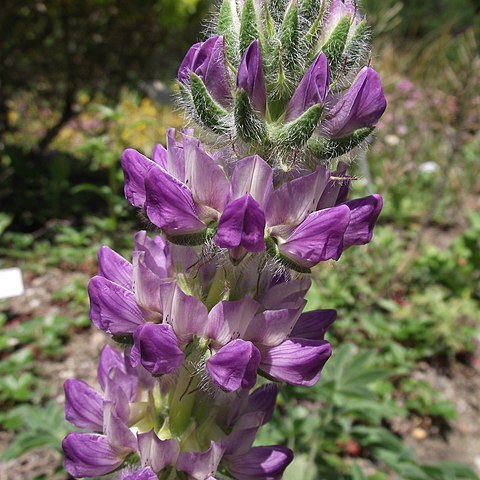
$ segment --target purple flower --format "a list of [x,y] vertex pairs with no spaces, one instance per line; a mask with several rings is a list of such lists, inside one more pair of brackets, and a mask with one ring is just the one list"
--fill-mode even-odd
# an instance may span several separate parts
[[263,115],[265,114],[266,106],[266,91],[264,71],[260,49],[260,45],[258,40],[254,40],[247,48],[244,53],[238,70],[237,79],[237,88],[245,90],[251,99],[253,107]]
[[380,78],[377,72],[372,67],[364,67],[357,76],[353,84],[334,106],[321,126],[322,132],[330,138],[335,139],[349,136],[356,130],[362,128],[367,128],[375,126],[383,114],[386,108],[386,101],[383,91]]
[[158,477],[150,467],[146,467],[139,471],[133,473],[126,476],[122,476],[120,480],[158,480]]
[[331,355],[331,347],[328,342],[295,338],[292,338],[275,347],[270,347],[261,349],[262,357],[260,368],[273,377],[277,379],[294,385],[311,386],[317,382],[320,376],[322,368]]
[[197,43],[192,46],[187,53],[178,71],[178,78],[179,82],[187,86],[189,85],[191,72],[196,73],[203,81],[213,98],[222,105],[226,106],[230,103],[231,95],[229,76],[225,60],[225,53],[224,38],[216,36],[208,39],[204,42]]
[[236,479],[241,480],[266,479],[277,480],[281,478],[284,471],[293,459],[293,453],[288,448],[280,446],[268,446],[263,447],[252,447],[246,454],[228,457],[226,464],[229,471]]
[[206,368],[214,384],[227,391],[234,391],[240,388],[249,389],[255,385],[257,376],[257,371],[260,361],[260,352],[251,342],[235,339],[222,348],[207,361]]
[[178,345],[178,341],[172,327],[167,324],[154,324],[148,323],[139,327],[134,333],[134,346],[132,350],[132,364],[136,366],[141,363],[144,368],[153,374],[162,374],[174,372],[182,363],[184,358],[184,354]]
[[292,260],[298,265],[307,268],[313,267],[320,262],[331,259],[338,260],[342,253],[343,249],[343,238],[350,221],[350,209],[344,205],[327,209],[310,214],[302,224],[294,230],[290,236],[283,242],[278,244],[278,248],[281,254]]
[[374,228],[383,206],[383,200],[380,195],[376,194],[347,202],[345,205],[349,207],[350,211],[350,221],[344,236],[344,248],[354,245],[361,245],[369,243],[372,238]]
[[232,201],[228,204],[219,221],[217,234],[215,236],[215,243],[221,247],[234,249],[238,247],[242,247],[246,250],[252,252],[260,252],[265,249],[264,234],[266,222],[264,213],[259,204],[255,201],[251,195],[246,195]]
[[164,440],[160,440],[152,429],[148,432],[138,434],[138,443],[141,460],[142,465],[150,465],[154,472],[159,472],[169,465],[175,465],[180,451],[180,447],[179,443],[176,439]]
[[330,73],[327,59],[324,53],[320,53],[316,59],[311,65],[305,74],[293,95],[288,105],[287,110],[286,120],[291,121],[298,117],[315,104],[323,104],[327,95],[330,83]]
[[105,435],[75,432],[71,432],[65,438],[61,444],[65,454],[65,469],[74,477],[92,477],[106,474],[112,471],[121,465],[129,451],[126,449],[120,449],[112,446]]

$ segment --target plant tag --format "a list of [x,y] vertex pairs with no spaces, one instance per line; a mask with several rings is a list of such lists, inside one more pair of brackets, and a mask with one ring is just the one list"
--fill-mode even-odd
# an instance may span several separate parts
[[0,270],[0,300],[8,298],[22,295],[24,292],[24,288],[21,270],[18,268],[9,268]]

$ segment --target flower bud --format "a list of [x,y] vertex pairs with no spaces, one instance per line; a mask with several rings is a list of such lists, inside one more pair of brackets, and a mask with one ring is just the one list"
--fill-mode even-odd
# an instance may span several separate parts
[[337,139],[349,136],[357,130],[363,128],[370,128],[376,125],[386,109],[386,100],[384,95],[380,78],[377,72],[372,67],[364,67],[357,76],[353,84],[345,94],[332,109],[322,126],[322,130],[330,139]]
[[254,40],[248,47],[244,54],[239,67],[237,79],[237,88],[245,90],[248,94],[251,100],[253,107],[263,115],[265,114],[266,106],[266,92],[264,72],[259,42],[258,40]]
[[206,41],[195,44],[190,48],[181,65],[178,72],[178,81],[187,87],[190,83],[190,77],[192,72],[196,74],[202,80],[211,96],[221,105],[226,106],[230,103],[231,95],[228,72],[225,60],[224,43],[224,38],[221,36],[217,36],[207,39]]

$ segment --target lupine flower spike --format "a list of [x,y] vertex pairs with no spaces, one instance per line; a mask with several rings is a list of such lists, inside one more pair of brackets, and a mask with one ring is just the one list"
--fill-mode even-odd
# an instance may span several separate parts
[[178,71],[179,100],[195,129],[167,130],[166,148],[159,144],[148,156],[129,148],[121,155],[126,200],[145,214],[158,231],[150,234],[143,230],[135,234],[132,258],[125,259],[105,245],[98,252],[98,274],[89,281],[90,319],[96,327],[112,337],[120,348],[105,347],[100,355],[97,389],[72,378],[65,383],[65,417],[82,431],[71,432],[63,441],[66,469],[76,478],[114,474],[122,480],[227,479],[280,479],[294,454],[285,446],[253,446],[258,429],[272,418],[278,389],[282,383],[307,387],[315,385],[332,351],[325,335],[337,316],[334,310],[324,309],[304,313],[311,269],[322,262],[339,259],[345,249],[370,242],[383,202],[378,194],[348,201],[348,162],[371,134],[386,107],[379,74],[365,62],[368,57],[368,34],[364,18],[353,1],[292,0],[288,1],[224,0],[219,10],[216,34],[190,47]]

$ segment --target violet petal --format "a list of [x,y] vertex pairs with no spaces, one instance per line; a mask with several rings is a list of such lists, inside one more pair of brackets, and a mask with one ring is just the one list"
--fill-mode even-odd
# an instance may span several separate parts
[[328,328],[332,325],[335,320],[337,315],[336,311],[332,309],[326,310],[316,310],[303,313],[299,318],[292,331],[290,336],[294,338],[300,338],[314,340],[323,340]]
[[169,465],[175,465],[177,459],[180,451],[180,447],[179,442],[175,439],[161,441],[152,429],[151,431],[137,435],[139,448],[141,459],[141,465],[150,465],[155,472],[159,472]]
[[106,246],[102,246],[98,252],[98,265],[99,275],[129,290],[132,290],[132,280],[133,276],[132,271],[132,265],[120,255]]
[[254,40],[247,48],[244,53],[238,70],[237,79],[237,88],[245,90],[251,99],[253,107],[263,115],[265,114],[266,106],[266,91],[264,69],[260,49],[260,45],[258,40]]
[[350,209],[344,205],[311,213],[300,226],[295,229],[286,242],[279,245],[280,252],[301,266],[309,268],[314,266],[320,262],[331,259],[338,260],[343,250],[343,237],[349,222],[350,216]]
[[231,392],[240,388],[249,389],[255,385],[257,374],[257,369],[260,362],[260,353],[256,347],[250,342],[246,342],[240,339],[236,339],[223,347],[206,362],[206,369],[213,383],[224,390]]
[[220,219],[217,232],[215,236],[215,243],[219,246],[225,248],[235,248],[241,246],[251,252],[262,252],[265,248],[264,238],[265,222],[265,215],[259,204],[249,194],[228,203]]
[[71,432],[63,440],[62,445],[65,455],[65,469],[75,478],[92,477],[104,475],[118,468],[123,462],[128,451],[112,447],[104,435],[75,432]]
[[185,356],[178,346],[177,338],[171,326],[166,324],[152,324],[148,323],[136,330],[134,334],[135,348],[138,349],[141,359],[141,363],[146,370],[153,374],[158,374],[173,373],[182,363]]
[[131,148],[124,151],[121,158],[121,164],[124,174],[124,191],[126,199],[134,206],[140,208],[144,207],[146,197],[145,188],[145,179],[152,168],[156,169],[156,164],[145,156]]
[[65,418],[76,427],[83,429],[87,429],[96,432],[103,432],[103,398],[96,391],[83,381],[71,378],[65,381],[64,385],[65,397]]
[[151,170],[145,181],[146,195],[145,207],[148,216],[151,221],[160,228],[168,235],[181,235],[202,232],[206,227],[200,220],[197,215],[194,201],[191,192],[188,187],[164,170],[159,167]]
[[383,198],[376,194],[346,202],[346,204],[350,209],[350,221],[344,236],[344,244],[345,248],[354,245],[363,245],[369,243],[372,238],[374,228],[383,206]]
[[130,291],[100,276],[95,276],[90,281],[88,285],[88,292],[90,300],[90,319],[96,327],[108,333],[114,334],[125,334],[132,333],[139,325],[143,324],[147,313],[137,305],[134,294]]
[[293,454],[288,448],[280,446],[264,446],[260,447],[253,447],[246,454],[235,456],[229,456],[226,462],[228,470],[238,480],[252,480],[256,479],[271,480],[279,480],[282,476],[283,472],[293,459]]
[[327,58],[322,51],[310,66],[300,82],[291,99],[288,105],[287,110],[286,120],[291,121],[303,114],[309,108],[316,104],[323,104],[328,93],[330,82],[330,72]]
[[331,347],[329,343],[325,341],[306,340],[294,338],[290,338],[277,347],[263,347],[260,368],[273,377],[277,379],[294,385],[305,386],[312,386],[318,381],[323,367],[331,354]]

